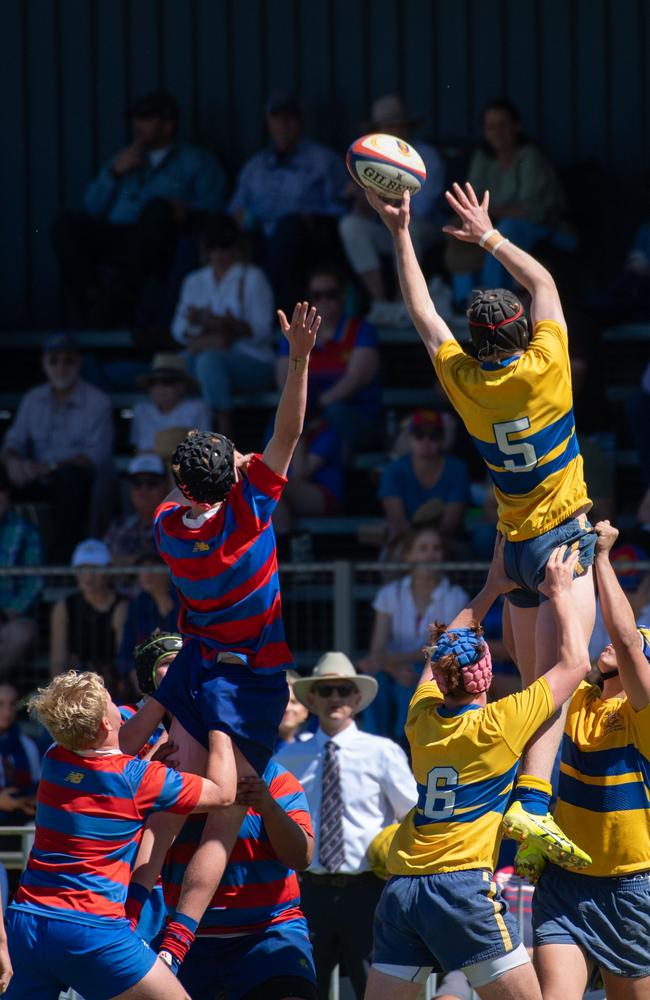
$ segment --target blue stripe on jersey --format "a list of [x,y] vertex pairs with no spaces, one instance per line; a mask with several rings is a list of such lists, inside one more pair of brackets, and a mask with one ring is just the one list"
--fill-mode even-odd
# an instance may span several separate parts
[[[521,432],[521,437],[512,436],[510,440],[513,445],[523,442],[533,446],[539,464],[547,454],[559,447],[561,443],[570,437],[575,427],[573,408],[552,423],[535,432]],[[521,463],[522,457],[504,455],[496,442],[488,442],[472,437],[475,443],[485,461],[499,469],[504,469],[504,459],[510,458],[517,464]],[[524,473],[513,473],[518,476]]]
[[201,921],[201,930],[213,927],[220,927],[224,933],[232,928],[241,930],[241,926],[250,927],[272,924],[276,918],[289,909],[300,906],[300,895],[286,901],[276,907],[262,906],[239,909],[231,902],[227,909],[218,909],[211,907],[207,909]]
[[[580,454],[577,437],[575,434],[568,440],[566,449],[552,460],[542,465],[538,464],[532,470],[525,472],[513,472],[505,471],[501,472],[488,468],[489,473],[494,483],[501,492],[514,496],[529,494],[552,474],[564,468]],[[474,438],[475,443],[479,442]]]
[[243,886],[251,883],[252,866],[254,866],[255,883],[259,885],[275,882],[285,878],[288,869],[279,860],[255,860],[254,862],[228,863],[220,883],[220,887],[231,886]]
[[45,757],[43,763],[42,781],[67,790],[72,794],[83,796],[105,795],[112,798],[132,800],[134,788],[124,772],[86,768],[83,758],[79,758],[79,764],[72,764],[68,761]]
[[[247,592],[241,600],[230,603],[226,602],[221,608],[206,610],[193,609],[194,613],[212,616],[216,620],[220,617],[229,620],[248,618],[261,614],[269,607],[280,588],[278,574],[275,570],[266,583],[260,586],[252,592]],[[191,601],[223,601],[224,596],[223,585],[218,578],[191,581],[184,578],[173,577],[176,586],[182,589],[184,597]]]
[[[249,560],[254,561],[256,567],[261,566],[271,555],[275,547],[275,538],[270,524],[256,536],[247,540],[245,550],[240,552],[237,560],[228,564],[220,563],[218,573],[213,577],[209,576],[202,580],[204,585],[224,574],[228,574],[228,585],[230,589],[245,583],[250,578],[250,572],[243,563]],[[218,561],[218,550],[228,549],[228,539],[230,534],[237,530],[237,526],[229,511],[231,524],[230,531],[226,530],[213,537],[200,538],[201,543],[209,546],[210,552],[200,547],[195,549],[196,541],[191,538],[179,538],[166,534],[163,530],[160,534],[160,547],[161,553],[173,560],[172,565],[178,560],[209,560]],[[195,584],[202,581],[190,581],[179,575],[181,581]],[[182,573],[182,567],[177,567],[178,571]]]
[[464,785],[460,784],[453,786],[454,796],[454,811],[438,818],[430,818],[423,814],[427,796],[427,786],[418,783],[418,802],[414,820],[415,826],[432,825],[438,823],[463,823],[470,822],[490,812],[504,813],[508,800],[510,789],[519,765],[517,760],[510,769],[501,775]]
[[26,868],[21,878],[21,885],[27,888],[54,888],[58,891],[63,892],[69,890],[76,892],[87,892],[102,896],[106,900],[118,904],[123,903],[126,897],[127,887],[123,884],[117,883],[101,876],[96,871],[88,873],[68,873],[57,870],[54,875]]
[[561,758],[563,763],[579,773],[588,777],[603,777],[617,775],[631,774],[641,772],[647,780],[650,770],[650,763],[634,745],[629,744],[623,747],[615,747],[607,750],[581,751],[567,733],[563,734]]
[[142,827],[142,819],[135,818],[131,820],[121,819],[109,813],[105,816],[89,816],[44,805],[37,801],[36,820],[36,825],[41,828],[84,839],[114,841],[127,841],[137,836]]
[[563,801],[576,807],[591,811],[604,813],[628,810],[647,810],[650,806],[650,796],[644,783],[638,780],[623,784],[609,785],[593,785],[585,783],[561,771],[559,783],[559,798]]

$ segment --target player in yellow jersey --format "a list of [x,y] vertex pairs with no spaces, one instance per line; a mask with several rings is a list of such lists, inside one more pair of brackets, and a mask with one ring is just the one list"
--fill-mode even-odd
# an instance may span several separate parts
[[[593,962],[601,968],[608,1000],[637,1000],[650,997],[650,630],[636,627],[634,614],[609,562],[609,552],[619,533],[606,521],[595,525],[598,535],[595,562],[603,619],[614,646],[606,646],[597,661],[603,687],[583,683],[570,701],[563,740],[557,814],[568,834],[579,835],[594,859],[589,869],[578,873],[548,864],[541,877],[533,899],[535,959],[545,1000],[581,1000]],[[531,849],[524,846],[526,865],[544,866],[544,857],[531,858]]]
[[448,628],[434,627],[427,663],[409,709],[406,727],[418,789],[418,803],[403,820],[392,841],[386,868],[394,876],[384,890],[375,914],[373,962],[366,993],[367,1000],[408,1000],[417,996],[430,972],[461,969],[483,1000],[541,1000],[540,988],[515,924],[493,878],[500,839],[501,820],[524,748],[532,735],[573,692],[589,670],[587,644],[573,611],[571,589],[578,551],[565,558],[566,547],[559,547],[551,554],[542,586],[558,628],[557,664],[525,690],[487,705],[486,693],[491,677],[490,653],[478,624],[498,595],[513,585],[504,575],[500,540],[484,589]]
[[[522,305],[513,293],[499,288],[475,293],[468,310],[469,330],[476,357],[466,354],[434,307],[409,234],[409,193],[397,208],[370,192],[366,195],[393,235],[402,294],[412,319],[432,361],[439,380],[484,459],[494,484],[499,516],[498,529],[506,536],[505,564],[508,575],[519,587],[507,595],[506,612],[510,618],[519,669],[525,686],[552,666],[556,657],[556,637],[553,614],[539,590],[549,553],[561,543],[578,550],[579,559],[572,591],[573,609],[586,637],[590,637],[596,612],[591,567],[595,537],[585,514],[591,506],[583,476],[583,466],[575,431],[566,325],[557,288],[550,273],[530,255],[497,234],[488,215],[489,193],[479,202],[470,184],[454,185],[446,200],[461,219],[461,228],[445,227],[457,239],[478,244],[495,255],[516,281],[530,293],[531,336]],[[549,814],[550,778],[562,730],[561,718],[542,730],[528,748],[514,803],[504,818],[504,828],[512,837],[553,843],[559,852],[558,861],[587,863],[587,856],[564,836]]]

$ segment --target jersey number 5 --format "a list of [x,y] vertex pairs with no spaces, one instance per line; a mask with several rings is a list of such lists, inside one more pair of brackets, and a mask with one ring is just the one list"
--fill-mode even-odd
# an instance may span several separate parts
[[518,419],[493,424],[493,430],[500,453],[506,456],[518,455],[524,460],[518,464],[511,458],[507,457],[503,460],[504,469],[511,472],[526,472],[534,469],[538,461],[534,448],[531,444],[521,440],[511,442],[508,435],[530,429],[530,421],[528,417],[523,417]]
[[455,806],[456,791],[453,786],[458,786],[458,773],[454,768],[447,766],[439,766],[434,768],[428,773],[427,786],[427,792],[423,811],[426,818],[434,820],[448,820],[453,814]]

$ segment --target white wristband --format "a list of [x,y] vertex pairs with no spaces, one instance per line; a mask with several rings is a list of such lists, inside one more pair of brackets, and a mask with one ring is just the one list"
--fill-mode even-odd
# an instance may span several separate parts
[[485,243],[489,238],[491,236],[497,232],[496,228],[492,228],[484,232],[481,237],[479,241],[479,247],[483,248]]
[[502,238],[490,251],[493,256],[496,256],[496,252],[505,244],[509,242],[509,238]]

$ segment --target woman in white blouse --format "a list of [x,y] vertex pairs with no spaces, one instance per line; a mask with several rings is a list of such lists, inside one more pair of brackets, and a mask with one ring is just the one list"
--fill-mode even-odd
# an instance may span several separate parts
[[409,574],[382,587],[378,592],[373,603],[375,614],[369,654],[358,666],[365,672],[375,674],[379,683],[379,694],[364,717],[364,725],[367,730],[404,742],[403,730],[409,702],[423,666],[422,648],[428,641],[428,626],[436,621],[448,624],[467,603],[469,597],[463,588],[450,582],[436,567],[445,558],[443,538],[436,528],[425,525],[413,530],[407,537],[404,547],[404,561],[412,564],[413,568]]
[[259,268],[243,262],[241,258],[241,235],[235,222],[228,215],[215,216],[207,228],[204,240],[209,264],[189,274],[183,284],[172,327],[172,334],[178,342],[186,347],[188,366],[200,384],[202,393],[214,412],[216,429],[229,435],[234,392],[251,392],[273,387],[274,378],[273,323],[274,307],[273,294],[268,280]]

